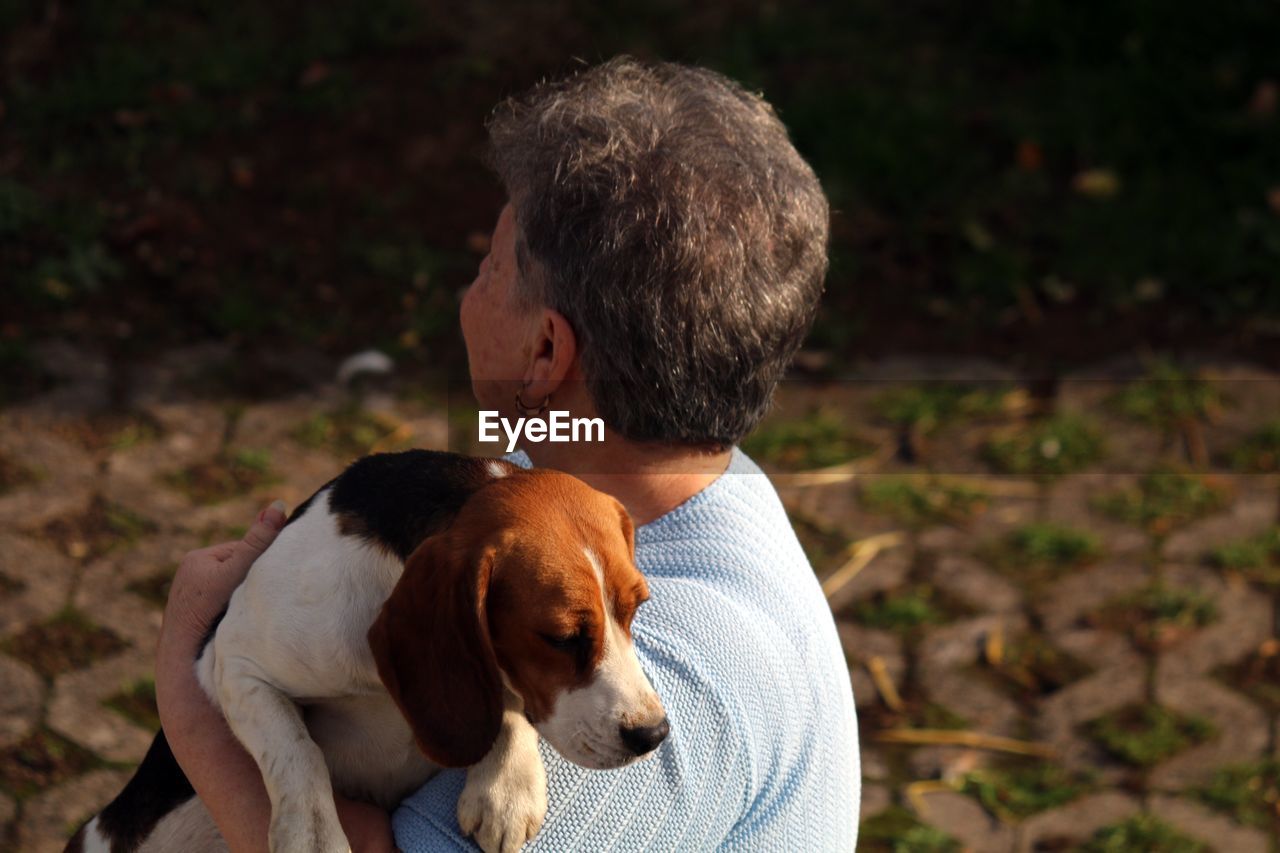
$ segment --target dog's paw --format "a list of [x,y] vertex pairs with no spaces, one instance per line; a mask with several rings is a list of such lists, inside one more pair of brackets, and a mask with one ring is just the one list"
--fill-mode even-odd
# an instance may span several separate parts
[[308,814],[305,810],[298,811],[288,810],[273,815],[269,828],[268,842],[271,853],[351,853],[351,849],[335,813],[332,808],[327,810],[317,809]]
[[459,825],[464,834],[472,836],[485,853],[514,853],[536,836],[542,825],[547,808],[546,775],[539,756],[534,751],[530,760],[516,761],[496,766],[484,762],[469,769],[466,783],[458,801],[457,814]]

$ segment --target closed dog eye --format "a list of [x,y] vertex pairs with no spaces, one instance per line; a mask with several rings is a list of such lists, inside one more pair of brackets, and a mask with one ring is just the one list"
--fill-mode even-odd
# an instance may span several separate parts
[[580,631],[571,635],[563,636],[548,634],[539,634],[540,637],[552,648],[562,652],[576,654],[580,649],[585,640],[585,634]]

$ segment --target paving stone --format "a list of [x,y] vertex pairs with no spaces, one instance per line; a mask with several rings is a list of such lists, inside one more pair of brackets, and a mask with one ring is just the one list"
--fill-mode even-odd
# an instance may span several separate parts
[[1146,681],[1144,670],[1140,665],[1121,665],[1108,668],[1066,686],[1048,697],[1040,704],[1038,717],[1034,721],[1038,736],[1053,746],[1058,752],[1064,765],[1072,769],[1096,768],[1105,761],[1102,748],[1078,732],[1081,725],[1110,712],[1145,699]]
[[1166,790],[1179,790],[1205,782],[1212,776],[1214,770],[1222,765],[1247,762],[1261,755],[1269,743],[1270,720],[1262,710],[1240,695],[1213,680],[1171,677],[1167,676],[1156,681],[1156,701],[1180,713],[1200,715],[1213,723],[1216,735],[1212,740],[1172,757],[1152,770],[1147,779],[1151,786]]
[[132,774],[128,771],[110,770],[96,770],[25,800],[17,835],[18,847],[26,853],[60,853],[70,836],[83,821],[97,812],[117,795]]
[[0,684],[5,685],[0,692],[0,751],[19,742],[29,735],[38,725],[45,694],[44,683],[37,673],[25,664],[6,655],[0,655]]
[[1244,438],[1264,425],[1275,420],[1280,409],[1280,373],[1251,364],[1212,364],[1207,369],[1214,383],[1229,399],[1229,403],[1210,426],[1205,429],[1206,445],[1213,459],[1229,458],[1231,451],[1235,450]]
[[49,418],[37,417],[11,411],[0,415],[0,453],[18,461],[35,474],[35,481],[0,496],[0,526],[35,528],[52,519],[68,513],[87,504],[93,488],[96,474],[96,464],[91,455],[82,449],[51,434],[48,429]]
[[1043,843],[1059,839],[1070,839],[1078,842],[1086,839],[1102,828],[1122,821],[1138,813],[1141,809],[1140,803],[1132,796],[1116,791],[1108,791],[1081,798],[1061,807],[1032,816],[1023,821],[1019,827],[1016,849],[1020,853],[1032,853]]
[[855,700],[859,708],[880,703],[879,692],[866,670],[866,663],[877,656],[884,663],[886,673],[899,691],[903,690],[907,664],[901,642],[897,637],[888,632],[867,628],[847,620],[839,620],[837,627],[846,658],[850,663],[850,673],[853,684]]
[[1161,555],[1166,560],[1188,563],[1199,563],[1216,547],[1241,539],[1257,536],[1277,523],[1277,497],[1274,489],[1258,489],[1249,477],[1232,478],[1240,495],[1227,511],[1190,524],[1171,534],[1163,544]]
[[870,597],[877,593],[899,588],[906,583],[912,564],[912,548],[904,545],[880,551],[855,577],[830,595],[828,602],[833,612],[840,613],[852,604]]
[[863,509],[858,499],[855,484],[850,482],[839,482],[828,485],[794,485],[792,481],[796,479],[784,474],[771,474],[770,478],[789,514],[809,519],[821,527],[838,531],[849,537],[851,541],[877,534],[904,529],[903,525],[883,516],[871,514]]
[[1264,831],[1239,825],[1224,815],[1217,813],[1198,803],[1184,798],[1156,794],[1151,797],[1149,811],[1182,832],[1212,846],[1214,850],[1230,853],[1268,853],[1270,846],[1268,835]]
[[936,674],[974,665],[980,658],[985,638],[996,631],[1001,631],[1006,637],[1026,629],[1026,619],[1020,614],[1000,614],[975,617],[928,630],[921,641],[917,652],[922,681],[927,682]]
[[860,768],[864,779],[879,781],[887,780],[890,775],[889,767],[882,754],[872,744],[862,743],[860,747]]
[[227,427],[226,408],[211,402],[154,404],[144,410],[146,415],[160,425],[163,433],[159,440],[111,452],[106,461],[105,480],[100,487],[104,497],[145,517],[164,522],[183,518],[191,506],[191,500],[164,480],[168,475],[208,458],[222,446]]
[[[864,820],[882,811],[890,806],[892,801],[889,789],[884,786],[864,783],[861,788],[860,809],[860,820]],[[0,810],[4,805],[0,803]],[[0,817],[4,816],[0,811]]]
[[1096,467],[1109,472],[1129,473],[1148,470],[1166,459],[1172,447],[1162,453],[1160,432],[1114,411],[1111,399],[1132,380],[1142,376],[1145,371],[1137,365],[1115,369],[1103,368],[1105,376],[1094,367],[1063,377],[1059,383],[1056,400],[1056,410],[1062,414],[1077,415],[1086,418],[1096,426],[1105,439],[1105,456]]
[[969,848],[987,853],[1000,853],[1013,850],[1015,842],[1013,827],[1002,823],[990,815],[972,798],[955,792],[941,791],[924,795],[922,819],[956,838]]
[[[171,559],[176,555],[179,560],[185,551],[179,553],[175,543],[183,540],[170,537],[152,541],[117,557],[98,560],[86,567],[82,580],[73,599],[74,606],[82,612],[91,613],[95,623],[107,628],[129,642],[133,648],[153,654],[158,639],[162,612],[126,589],[130,582],[144,579],[154,574],[157,568],[172,564]],[[145,559],[152,554],[160,555],[157,559]]]
[[7,833],[7,827],[16,815],[16,805],[15,801],[4,793],[0,792],[0,838],[4,838]]
[[45,620],[61,609],[66,600],[77,570],[75,563],[48,545],[29,538],[0,530],[0,552],[3,556],[3,570],[6,576],[22,585],[18,590],[0,594],[0,637],[18,633],[28,626]]
[[154,738],[155,732],[142,729],[117,712],[102,705],[104,700],[154,675],[154,654],[149,646],[146,652],[135,649],[98,663],[88,669],[65,674],[55,680],[47,714],[47,723],[52,729],[110,761],[136,763],[142,759]]
[[973,518],[966,526],[974,541],[981,542],[1002,538],[1015,529],[1035,521],[1040,517],[1043,505],[1042,490],[1029,479],[1017,479],[1009,477],[995,478],[994,483],[1004,487],[1018,485],[1035,486],[1034,492],[1029,491],[1024,497],[994,498],[989,503],[986,511]]
[[950,781],[955,780],[967,773],[987,767],[993,760],[992,753],[964,747],[940,745],[926,745],[914,749],[909,756],[908,763],[912,778],[923,780],[941,779]]
[[1017,704],[1009,697],[972,672],[963,670],[933,672],[923,678],[923,689],[927,696],[934,702],[965,718],[974,730],[1005,736],[1015,736],[1020,728],[1021,713]]
[[1125,666],[1141,668],[1144,664],[1144,658],[1134,648],[1128,638],[1114,632],[1092,628],[1069,628],[1053,634],[1052,641],[1057,648],[1094,669],[1101,669]]
[[1023,597],[1019,590],[1005,579],[986,568],[975,559],[965,556],[946,556],[939,559],[929,575],[942,589],[980,612],[1015,613],[1022,609]]
[[952,526],[943,525],[928,528],[919,532],[916,537],[916,545],[920,550],[932,552],[967,552],[972,550],[977,543],[976,537],[968,530]]
[[1162,681],[1204,674],[1215,668],[1238,660],[1253,651],[1273,633],[1272,603],[1238,578],[1235,583],[1225,583],[1210,571],[1190,566],[1165,567],[1164,576],[1171,584],[1213,596],[1218,619],[1160,655],[1157,666],[1157,678]]
[[1080,627],[1077,623],[1081,618],[1120,596],[1137,591],[1150,580],[1150,571],[1136,559],[1126,560],[1111,560],[1067,576],[1052,584],[1037,601],[1033,602],[1045,630],[1052,635],[1070,629]]
[[1115,521],[1093,510],[1092,502],[1096,497],[1136,484],[1138,477],[1126,474],[1104,474],[1090,472],[1071,475],[1053,484],[1047,498],[1043,520],[1090,531],[1100,539],[1103,550],[1107,559],[1125,559],[1134,554],[1143,554],[1150,546],[1150,538],[1141,529]]

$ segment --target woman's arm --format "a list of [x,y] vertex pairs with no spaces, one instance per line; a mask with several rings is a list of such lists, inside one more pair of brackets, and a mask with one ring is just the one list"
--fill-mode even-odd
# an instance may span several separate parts
[[[194,665],[209,630],[256,559],[269,546],[285,523],[283,503],[276,502],[261,513],[242,541],[217,545],[187,554],[174,578],[165,611],[156,661],[156,694],[161,721],[172,751],[233,852],[266,850],[271,807],[258,767],[236,739],[221,714],[198,683]],[[388,816],[375,806],[337,798],[338,815],[354,851],[393,851]]]

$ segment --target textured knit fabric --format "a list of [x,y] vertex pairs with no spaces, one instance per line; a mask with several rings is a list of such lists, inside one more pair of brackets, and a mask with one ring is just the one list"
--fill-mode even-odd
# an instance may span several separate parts
[[[672,733],[652,758],[618,770],[592,771],[575,766],[541,743],[548,778],[549,808],[541,833],[524,849],[542,851],[661,850],[822,851],[855,849],[860,782],[855,711],[847,669],[830,611],[772,485],[751,460],[736,449],[725,473],[691,500],[636,531],[636,559],[650,586],[651,598],[638,609],[632,629],[637,655],[667,709]],[[464,780],[464,771],[444,771],[402,804],[392,819],[398,846],[405,851],[476,849],[457,827],[455,808]]]

